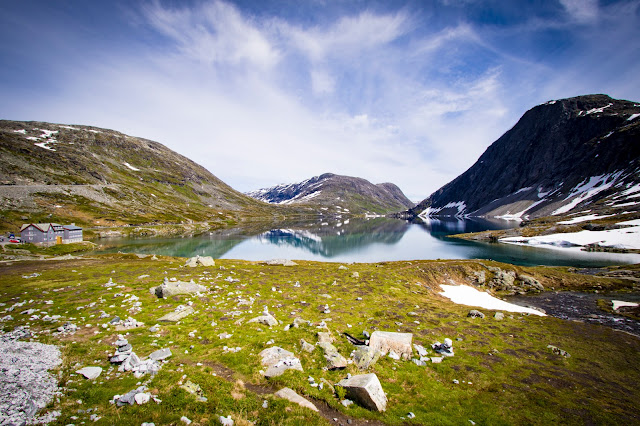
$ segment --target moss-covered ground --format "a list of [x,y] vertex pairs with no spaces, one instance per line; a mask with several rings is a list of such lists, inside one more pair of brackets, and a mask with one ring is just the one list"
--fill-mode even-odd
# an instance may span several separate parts
[[[336,423],[403,424],[485,425],[518,424],[639,424],[638,406],[640,391],[640,338],[605,327],[547,317],[506,313],[503,320],[494,319],[492,311],[481,309],[487,318],[467,318],[469,307],[457,305],[439,295],[439,284],[470,284],[474,273],[490,262],[468,261],[423,261],[341,265],[336,263],[302,262],[289,267],[234,260],[217,260],[214,267],[186,268],[182,258],[119,255],[57,261],[16,262],[0,264],[0,328],[6,332],[20,325],[29,325],[38,341],[60,346],[64,363],[59,372],[61,395],[45,410],[59,410],[62,414],[54,424],[91,424],[90,415],[101,416],[95,424],[130,425],[153,422],[157,425],[179,424],[184,415],[198,425],[219,424],[219,415],[230,415],[237,424],[311,424]],[[354,348],[341,333],[363,338],[362,331],[386,330],[413,333],[413,342],[430,349],[430,345],[447,337],[453,339],[455,356],[421,367],[412,362],[382,358],[365,372],[376,372],[389,399],[386,413],[371,412],[355,404],[345,408],[329,385],[319,389],[309,384],[308,376],[334,384],[348,375],[361,373],[352,363],[344,370],[328,371],[320,347],[311,353],[301,351],[300,339],[316,344],[319,322],[324,321],[336,339],[335,346],[347,358]],[[120,373],[107,362],[118,334],[124,334],[137,354],[143,357],[160,348],[170,348],[173,354],[155,377],[135,378],[131,372]],[[538,279],[546,288],[601,289],[631,289],[635,283],[619,278],[578,275],[563,268],[516,268]],[[287,370],[281,377],[265,379],[258,353],[273,344],[292,351],[300,358],[304,371]],[[166,278],[197,282],[211,289],[204,294],[159,299],[148,291]],[[134,389],[144,383],[161,403],[118,407],[109,402],[114,396]],[[321,414],[272,397],[273,392],[286,385],[321,406]],[[196,312],[178,323],[161,323],[156,333],[149,330],[160,318],[180,305],[192,304]],[[146,325],[125,330],[102,326],[116,315],[123,319],[132,317]],[[262,313],[264,305],[281,323],[272,327],[246,322]],[[83,366],[102,366],[103,374],[92,382],[74,373]],[[201,402],[178,385],[188,380],[201,386],[206,402]],[[68,321],[80,327],[74,334],[57,334],[57,329]],[[546,345],[554,345],[570,353],[569,358],[554,354]],[[296,318],[307,320],[310,324],[284,330]],[[44,316],[61,315],[52,322],[43,321]],[[115,286],[105,287],[110,278]],[[327,303],[331,312],[322,312]]]

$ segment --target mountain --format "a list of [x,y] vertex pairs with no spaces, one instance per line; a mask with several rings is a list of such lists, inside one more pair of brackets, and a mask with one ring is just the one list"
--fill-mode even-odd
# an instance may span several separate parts
[[435,192],[408,212],[414,215],[447,216],[489,216],[524,219],[575,213],[587,210],[612,212],[638,208],[640,201],[640,103],[613,99],[606,95],[589,95],[548,102],[533,108],[525,113],[516,125],[491,145],[471,168]]
[[273,204],[291,204],[312,205],[323,210],[333,213],[352,213],[356,214],[369,213],[388,213],[404,210],[414,205],[402,192],[397,186],[391,183],[384,183],[375,185],[364,179],[355,177],[344,176],[328,173],[305,180],[299,183],[283,184],[246,193],[250,197]]
[[74,222],[84,226],[91,225],[95,226],[152,223],[210,222],[222,224],[239,220],[238,213],[260,215],[274,211],[273,207],[256,201],[233,189],[199,165],[156,142],[123,134],[112,130],[76,125],[71,126],[39,122],[20,122],[0,120],[0,229],[13,230],[24,222]]

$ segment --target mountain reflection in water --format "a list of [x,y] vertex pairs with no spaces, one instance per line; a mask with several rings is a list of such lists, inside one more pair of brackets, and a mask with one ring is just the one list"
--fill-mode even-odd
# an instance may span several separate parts
[[406,221],[381,217],[344,219],[339,217],[322,217],[313,221],[288,221],[275,224],[254,223],[194,237],[165,239],[154,238],[138,239],[111,239],[99,240],[102,246],[101,252],[116,252],[152,254],[187,257],[198,255],[235,259],[254,260],[264,260],[278,258],[343,262],[372,262],[429,259],[489,259],[521,265],[565,265],[583,267],[640,262],[640,255],[623,255],[611,253],[590,253],[573,250],[552,250],[504,244],[493,244],[472,242],[448,237],[453,234],[514,227],[516,223],[499,220],[442,218],[410,223]]

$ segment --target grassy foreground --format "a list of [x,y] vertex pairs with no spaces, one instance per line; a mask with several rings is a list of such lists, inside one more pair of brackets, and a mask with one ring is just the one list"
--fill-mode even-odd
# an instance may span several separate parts
[[[484,261],[414,261],[341,265],[336,263],[298,262],[297,266],[271,266],[249,261],[217,260],[214,267],[185,268],[182,258],[117,255],[59,261],[16,262],[0,265],[0,328],[6,332],[27,323],[37,334],[36,341],[59,345],[64,363],[59,372],[61,393],[48,409],[63,412],[54,424],[138,425],[151,421],[157,425],[180,424],[181,415],[190,418],[194,425],[219,424],[219,415],[230,415],[237,424],[347,424],[419,424],[484,425],[517,424],[637,424],[640,420],[637,407],[640,390],[640,338],[600,326],[551,318],[507,313],[503,320],[493,319],[493,312],[484,309],[485,319],[466,318],[470,307],[456,305],[439,295],[439,284],[471,284],[475,271],[486,270],[484,264],[512,269],[534,276],[547,288],[631,289],[634,283],[621,279],[572,274],[565,268],[524,268]],[[320,348],[309,354],[300,350],[300,339],[316,344],[317,323],[324,320],[336,340],[335,347],[347,358],[354,348],[342,335],[343,331],[362,339],[362,330],[413,332],[413,341],[429,349],[432,342],[453,338],[455,357],[421,367],[411,362],[382,358],[366,372],[376,372],[389,399],[386,413],[375,413],[358,406],[342,407],[339,396],[327,384],[321,390],[309,385],[308,376],[334,384],[349,374],[360,374],[354,364],[343,370],[329,371]],[[157,375],[135,378],[131,372],[119,373],[107,362],[118,334],[124,334],[140,357],[167,346],[173,353]],[[290,370],[275,379],[263,378],[258,352],[275,344],[298,355],[305,372]],[[148,291],[166,278],[197,282],[211,289],[202,297],[182,295],[160,300]],[[133,389],[144,383],[160,401],[118,408],[108,401]],[[320,414],[271,396],[286,385],[318,405]],[[158,332],[148,331],[162,315],[190,302],[196,312],[176,324],[161,323]],[[144,322],[144,326],[120,331],[103,325],[116,315]],[[282,324],[270,327],[246,321],[260,315],[265,305]],[[103,366],[102,376],[90,382],[74,372],[84,366]],[[179,386],[188,381],[201,386],[204,403]],[[76,334],[56,335],[57,328],[69,321],[79,326]],[[554,345],[570,353],[569,359],[553,353],[546,345]],[[284,331],[298,317],[313,323]],[[61,315],[53,323],[41,320],[45,315]],[[6,309],[24,302],[9,313]],[[110,279],[116,286],[104,287]],[[331,312],[322,313],[328,303]]]

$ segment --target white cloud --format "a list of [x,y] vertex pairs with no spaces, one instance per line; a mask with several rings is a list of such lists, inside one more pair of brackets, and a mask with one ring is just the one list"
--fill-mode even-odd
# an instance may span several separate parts
[[560,2],[570,16],[576,21],[582,23],[593,21],[598,17],[598,0],[560,0]]
[[335,81],[332,77],[328,72],[317,69],[311,71],[311,79],[312,89],[314,93],[318,95],[330,93],[334,92],[335,86]]

